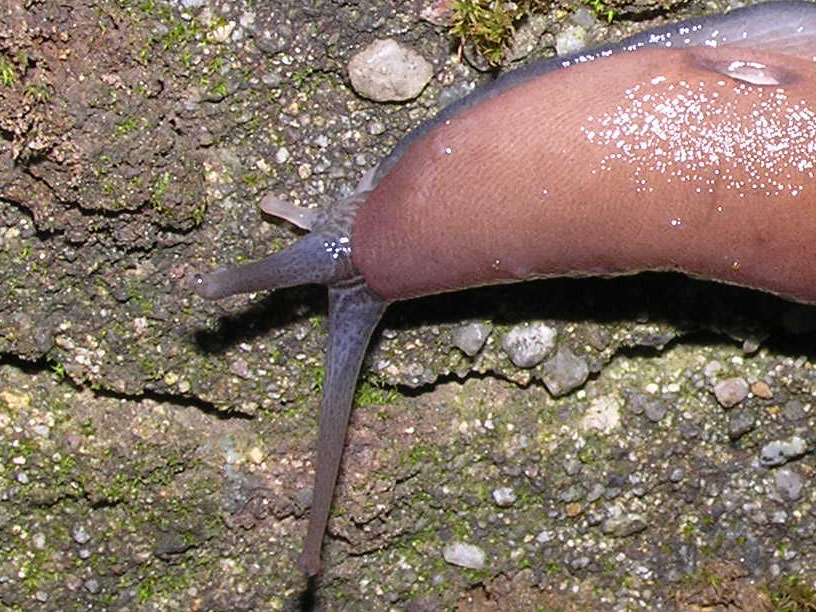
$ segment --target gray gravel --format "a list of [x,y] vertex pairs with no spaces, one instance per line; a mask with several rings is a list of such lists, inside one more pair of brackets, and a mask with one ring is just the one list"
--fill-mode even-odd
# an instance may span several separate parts
[[557,333],[556,329],[541,322],[535,322],[514,327],[502,338],[502,346],[509,358],[515,366],[522,368],[532,368],[541,362],[556,346]]
[[433,66],[414,50],[395,40],[389,38],[375,41],[353,56],[348,65],[348,74],[353,88],[361,96],[379,102],[393,102],[409,100],[418,96],[433,76]]

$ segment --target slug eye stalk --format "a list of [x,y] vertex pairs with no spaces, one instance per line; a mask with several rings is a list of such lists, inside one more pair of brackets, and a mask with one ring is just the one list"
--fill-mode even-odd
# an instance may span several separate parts
[[336,237],[324,232],[316,232],[307,235],[288,247],[263,259],[233,268],[222,268],[207,274],[195,274],[192,280],[192,289],[197,295],[206,299],[219,299],[241,293],[272,290],[307,284],[318,284],[329,285],[354,276],[349,256],[348,237]]

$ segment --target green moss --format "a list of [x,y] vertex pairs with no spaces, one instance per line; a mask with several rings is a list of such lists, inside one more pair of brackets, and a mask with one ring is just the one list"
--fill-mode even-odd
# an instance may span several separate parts
[[129,117],[124,120],[116,124],[114,131],[114,135],[117,137],[121,137],[126,135],[136,130],[139,126],[139,121],[133,117]]
[[223,81],[219,81],[210,88],[210,92],[215,96],[219,98],[224,98],[228,93],[228,87],[227,83]]
[[617,10],[609,6],[605,0],[584,0],[586,5],[593,10],[594,13],[600,18],[606,19],[608,23],[611,23],[618,14]]
[[66,377],[66,370],[64,364],[59,362],[52,365],[51,366],[52,371],[55,373],[57,379],[61,381]]
[[17,76],[14,66],[10,59],[3,53],[0,57],[0,85],[9,86],[16,82]]
[[161,213],[164,209],[162,202],[167,190],[173,179],[169,172],[164,172],[155,183],[151,191],[151,204],[156,211]]
[[779,579],[765,589],[771,601],[774,612],[811,612],[816,611],[816,589],[798,576],[787,576]]
[[357,387],[355,398],[355,403],[359,405],[386,405],[394,403],[400,396],[399,392],[394,388],[388,386],[380,380],[365,380]]
[[500,65],[511,45],[516,26],[522,20],[535,12],[540,12],[548,4],[540,0],[529,0],[513,3],[506,3],[493,0],[456,0],[453,5],[453,14],[450,33],[459,40],[460,48],[469,45],[492,66]]
[[44,83],[32,83],[27,85],[24,91],[26,98],[35,103],[43,103],[48,102],[51,98],[51,92],[49,86]]

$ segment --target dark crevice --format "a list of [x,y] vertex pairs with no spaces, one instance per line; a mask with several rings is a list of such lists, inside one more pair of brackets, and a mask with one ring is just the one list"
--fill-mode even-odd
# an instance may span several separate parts
[[[590,372],[585,382],[577,388],[555,398],[566,397],[572,395],[600,377],[618,359],[658,358],[680,346],[707,347],[718,345],[740,346],[740,342],[725,333],[712,330],[698,329],[700,330],[678,331],[676,336],[660,346],[641,344],[619,346],[600,370]],[[491,370],[485,371],[470,370],[464,374],[450,372],[439,375],[432,381],[415,386],[398,383],[392,384],[382,383],[384,388],[395,389],[403,397],[411,399],[433,392],[443,385],[450,383],[463,383],[473,380],[493,380],[507,382],[520,389],[539,389],[547,392],[549,396],[553,397],[542,380],[536,374],[529,382],[522,384],[499,372]],[[816,350],[814,349],[813,334],[797,338],[783,337],[775,340],[767,339],[761,345],[783,354],[796,355],[805,355],[810,359],[816,359]],[[361,375],[361,380],[365,378],[366,368]]]
[[78,391],[90,391],[95,397],[138,402],[146,400],[150,400],[160,403],[169,403],[181,408],[194,408],[209,416],[221,420],[237,419],[242,420],[254,420],[252,416],[236,411],[230,411],[220,410],[215,404],[196,397],[181,396],[169,393],[145,390],[140,393],[125,393],[107,389],[100,389],[93,385],[77,382],[65,376],[58,375],[55,371],[56,363],[47,357],[42,357],[36,360],[30,361],[9,353],[0,353],[0,366],[10,366],[18,368],[27,375],[32,375],[50,374],[59,378],[58,384],[67,385]]
[[[23,174],[36,182],[45,186],[53,196],[54,202],[65,209],[76,211],[84,218],[92,220],[101,218],[110,221],[115,221],[123,218],[149,215],[151,204],[149,200],[145,199],[135,208],[116,210],[101,208],[85,208],[78,201],[66,200],[57,196],[52,187],[46,179],[32,172],[29,164],[21,165]],[[37,222],[36,218],[31,209],[22,202],[0,195],[0,201],[9,203],[31,219],[34,225],[37,238],[44,242],[66,234],[65,229],[43,229]],[[192,233],[197,228],[181,229],[170,226],[163,225],[153,218],[146,221],[159,233],[164,233],[176,236],[182,239]],[[155,246],[138,246],[118,245],[125,249],[125,253],[147,253],[155,250]],[[93,231],[85,244],[91,243],[96,236]]]
[[0,194],[0,203],[6,203],[16,208],[20,212],[28,217],[34,222],[36,228],[36,222],[33,214],[30,208],[26,207],[24,203],[21,201],[16,200]]
[[88,505],[91,509],[96,510],[109,509],[125,505],[125,501],[120,499],[114,500],[109,499],[105,499],[93,501],[89,495],[86,494],[82,497],[87,501]]

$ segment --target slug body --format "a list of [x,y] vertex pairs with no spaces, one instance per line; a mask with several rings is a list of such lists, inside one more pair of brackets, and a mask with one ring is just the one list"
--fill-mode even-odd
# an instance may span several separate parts
[[356,194],[327,211],[315,214],[267,197],[261,208],[313,231],[297,243],[259,262],[194,278],[196,293],[208,298],[309,283],[329,286],[329,341],[322,398],[315,490],[301,566],[307,575],[316,575],[356,381],[369,338],[389,302],[442,292],[543,277],[633,274],[644,270],[677,270],[693,276],[755,288],[801,302],[816,303],[816,77],[816,4],[778,1],[660,28],[594,50],[545,61],[506,75],[442,111],[438,117],[411,133],[375,171],[365,177]]

